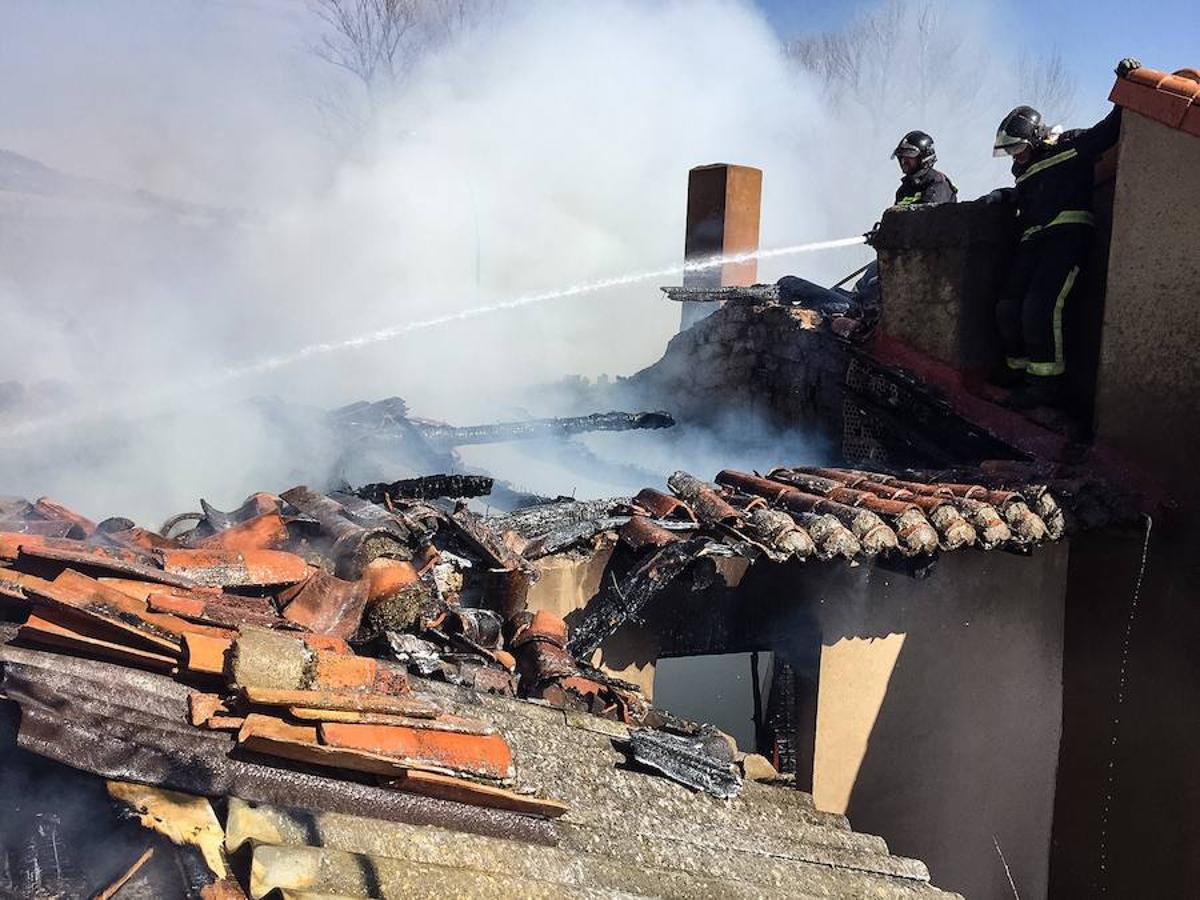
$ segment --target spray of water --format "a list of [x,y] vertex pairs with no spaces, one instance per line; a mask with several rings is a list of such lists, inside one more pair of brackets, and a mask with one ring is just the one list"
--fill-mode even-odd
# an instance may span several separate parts
[[585,282],[547,292],[527,295],[491,304],[472,307],[435,317],[403,323],[341,340],[314,343],[289,353],[272,356],[242,365],[225,368],[209,375],[161,386],[152,392],[127,396],[105,406],[14,423],[8,430],[11,436],[27,435],[49,427],[70,425],[158,402],[246,377],[268,373],[311,358],[364,347],[392,340],[414,332],[527,306],[575,297],[680,274],[714,269],[727,265],[859,245],[865,242],[864,236],[846,238],[696,259],[652,270]]
[[291,353],[268,358],[246,365],[224,369],[221,378],[227,380],[269,372],[318,355],[353,349],[391,340],[409,333],[441,325],[475,318],[498,312],[597,292],[618,287],[627,286],[677,274],[714,269],[725,265],[858,245],[865,242],[865,238],[859,236],[779,248],[704,258],[658,269],[581,283],[552,291],[528,295],[488,305],[474,307],[432,318],[400,324],[339,341],[314,343]]
[[1142,588],[1147,566],[1153,519],[1149,514],[1144,515],[1146,525],[1141,552],[1141,558],[1135,581],[1123,637],[1118,682],[1113,715],[1108,758],[1106,767],[1105,788],[1100,817],[1099,852],[1099,893],[1106,896],[1108,892],[1108,831],[1115,788],[1117,757],[1120,734],[1121,719],[1128,681],[1133,630],[1139,607]]

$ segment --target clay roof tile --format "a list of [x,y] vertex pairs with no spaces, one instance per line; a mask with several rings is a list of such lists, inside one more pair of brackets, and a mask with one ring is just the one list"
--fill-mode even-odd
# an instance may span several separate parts
[[1118,79],[1110,95],[1110,100],[1126,109],[1176,129],[1200,136],[1200,117],[1196,113],[1196,105],[1200,100],[1200,71],[1193,68],[1182,69],[1172,74],[1149,68],[1143,67],[1130,72],[1125,78]]

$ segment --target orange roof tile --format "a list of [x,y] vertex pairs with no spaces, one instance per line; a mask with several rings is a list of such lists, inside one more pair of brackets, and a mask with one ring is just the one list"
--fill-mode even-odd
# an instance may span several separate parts
[[477,735],[410,727],[348,723],[323,722],[317,726],[321,744],[343,750],[358,751],[396,759],[406,767],[443,767],[453,772],[460,772],[501,781],[511,779],[514,774],[511,750],[500,734]]
[[1117,80],[1109,99],[1122,107],[1171,127],[1200,137],[1200,71],[1193,68],[1183,69],[1171,74],[1143,67],[1133,71],[1125,78]]

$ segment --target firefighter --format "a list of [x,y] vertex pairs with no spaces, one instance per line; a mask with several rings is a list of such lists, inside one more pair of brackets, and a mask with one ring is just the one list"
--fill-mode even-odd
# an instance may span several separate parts
[[[937,159],[933,139],[926,131],[914,130],[905,134],[890,156],[897,159],[902,173],[901,182],[896,192],[894,206],[906,207],[922,204],[953,203],[957,201],[957,189],[947,176],[933,167]],[[865,317],[873,314],[877,317],[880,298],[880,289],[877,261],[872,261],[864,268],[862,276],[855,286],[853,292]],[[873,247],[880,228],[878,221],[869,233],[864,234],[867,244]]]
[[[994,191],[985,198],[990,202],[1015,202],[1020,242],[995,311],[1006,359],[992,380],[1002,386],[1016,388],[1008,402],[1013,408],[1062,407],[1065,401],[1064,376],[1067,364],[1063,340],[1063,311],[1081,281],[1093,239],[1092,198],[1095,162],[1119,138],[1121,107],[1115,106],[1108,116],[1094,127],[1063,132],[1045,127],[1041,114],[1030,106],[1015,107],[1001,122],[994,144],[994,156],[1011,156],[1015,187]],[[1116,74],[1122,78],[1141,65],[1135,59],[1124,59],[1116,66]]]
[[908,206],[916,204],[951,203],[957,200],[957,189],[948,177],[933,167],[937,159],[932,136],[922,131],[913,130],[903,137],[892,154],[892,158],[897,159],[903,175],[895,197],[895,206]]

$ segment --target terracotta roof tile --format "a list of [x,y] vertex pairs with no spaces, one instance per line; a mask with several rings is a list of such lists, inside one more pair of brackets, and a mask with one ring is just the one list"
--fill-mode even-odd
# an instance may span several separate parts
[[1200,92],[1200,81],[1196,78],[1183,74],[1187,70],[1180,70],[1180,72],[1165,77],[1158,85],[1158,90],[1167,92],[1194,99]]
[[499,781],[511,780],[514,774],[512,754],[504,738],[498,734],[469,734],[425,728],[333,722],[322,722],[317,726],[321,744],[346,750],[360,751],[395,759],[406,767],[425,768],[436,767]]
[[1144,66],[1130,72],[1124,80],[1134,83],[1148,86],[1152,88],[1156,88],[1159,81],[1164,77],[1164,73]]
[[1194,102],[1187,112],[1181,125],[1181,129],[1195,136],[1200,137],[1200,105]]
[[1200,117],[1195,113],[1200,99],[1200,73],[1195,69],[1182,69],[1173,74],[1143,67],[1133,71],[1126,78],[1118,79],[1110,95],[1110,100],[1124,108],[1161,123],[1200,136]]
[[568,631],[567,626],[564,620],[548,610],[536,610],[527,623],[523,623],[518,626],[510,643],[514,647],[519,647],[531,641],[541,640],[562,648],[567,645]]

